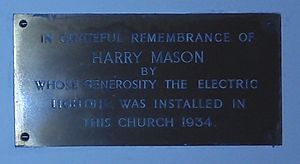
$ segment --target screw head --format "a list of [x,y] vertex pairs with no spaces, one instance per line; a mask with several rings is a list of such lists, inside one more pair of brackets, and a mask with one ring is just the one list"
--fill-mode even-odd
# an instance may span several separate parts
[[24,132],[25,133],[22,133],[20,137],[22,141],[28,141],[30,137],[28,133]]
[[28,24],[26,20],[20,20],[19,25],[21,28],[25,28]]

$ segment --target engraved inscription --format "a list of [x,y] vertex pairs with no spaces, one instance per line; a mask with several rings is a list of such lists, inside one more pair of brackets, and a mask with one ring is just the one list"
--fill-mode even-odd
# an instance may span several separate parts
[[[32,15],[16,14],[14,18],[15,23],[14,40],[14,68],[16,124],[16,145],[21,146],[119,145],[256,145],[281,145],[281,101],[280,34],[280,15],[276,14],[152,14],[60,15]],[[31,136],[27,142],[19,139],[24,131]],[[22,29],[18,23],[25,19],[29,25]],[[268,27],[270,20],[273,25]]]

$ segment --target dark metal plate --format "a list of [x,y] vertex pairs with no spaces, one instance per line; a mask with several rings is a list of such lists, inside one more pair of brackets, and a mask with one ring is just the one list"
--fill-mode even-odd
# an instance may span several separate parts
[[95,14],[45,15],[15,14],[14,19],[14,93],[15,115],[15,134],[16,146],[63,146],[86,145],[280,145],[282,141],[281,132],[281,66],[280,15],[276,14],[134,14],[119,14],[99,15]]

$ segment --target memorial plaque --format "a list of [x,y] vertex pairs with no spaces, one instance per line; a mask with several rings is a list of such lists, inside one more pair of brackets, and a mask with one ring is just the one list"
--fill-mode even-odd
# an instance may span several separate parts
[[14,14],[14,88],[15,134],[16,146],[63,146],[104,145],[252,145],[282,145],[281,116],[281,36],[280,14],[254,14],[48,14]]

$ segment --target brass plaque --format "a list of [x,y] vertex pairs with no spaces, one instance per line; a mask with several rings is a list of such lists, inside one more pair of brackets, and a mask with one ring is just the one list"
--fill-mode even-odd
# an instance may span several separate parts
[[254,14],[14,14],[14,88],[15,134],[16,146],[58,146],[113,145],[127,146],[136,145],[281,145],[281,45],[280,14]]

